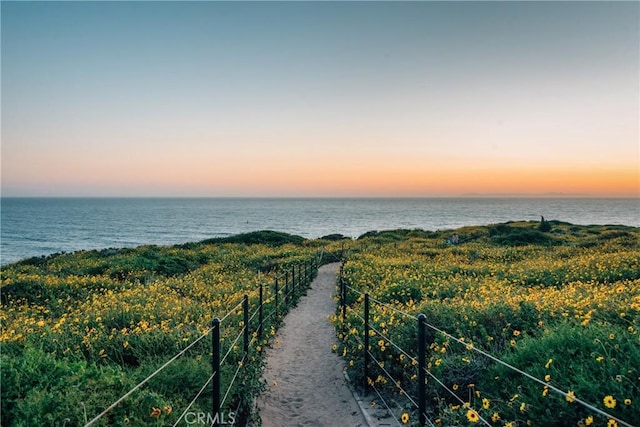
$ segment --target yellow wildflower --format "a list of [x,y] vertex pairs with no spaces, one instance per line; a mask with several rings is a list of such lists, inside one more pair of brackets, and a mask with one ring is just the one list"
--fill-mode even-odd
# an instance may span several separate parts
[[468,420],[472,423],[477,423],[479,420],[479,416],[476,411],[475,411],[471,409],[467,411],[466,416]]
[[568,391],[567,396],[565,397],[567,402],[572,403],[575,401],[575,395],[574,391]]
[[611,409],[616,407],[616,400],[610,395],[608,395],[603,398],[603,402],[606,407]]

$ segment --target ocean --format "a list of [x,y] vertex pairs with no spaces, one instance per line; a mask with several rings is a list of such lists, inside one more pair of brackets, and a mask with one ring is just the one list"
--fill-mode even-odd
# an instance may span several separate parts
[[355,238],[368,231],[404,228],[431,230],[451,229],[467,225],[484,225],[516,220],[539,220],[542,215],[548,220],[558,220],[578,224],[619,224],[640,227],[640,199],[535,198],[469,198],[167,198],[1,198],[0,264],[5,264],[29,257],[89,249],[132,247],[149,244],[171,245],[259,230],[275,230],[312,238],[336,233]]

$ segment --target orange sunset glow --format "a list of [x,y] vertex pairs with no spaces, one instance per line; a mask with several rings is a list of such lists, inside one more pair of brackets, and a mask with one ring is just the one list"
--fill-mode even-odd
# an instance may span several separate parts
[[640,109],[638,4],[622,2],[511,2],[249,3],[207,2],[187,4],[167,2],[129,3],[24,3],[2,4],[2,194],[9,196],[414,196],[551,195],[636,198],[640,196]]

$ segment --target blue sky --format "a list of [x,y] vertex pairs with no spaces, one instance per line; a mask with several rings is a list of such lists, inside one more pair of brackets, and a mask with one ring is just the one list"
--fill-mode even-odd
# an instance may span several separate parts
[[639,98],[639,2],[7,2],[2,6],[2,195],[183,195],[187,196],[320,195],[455,195],[467,193],[540,193],[551,192],[636,196],[640,195]]

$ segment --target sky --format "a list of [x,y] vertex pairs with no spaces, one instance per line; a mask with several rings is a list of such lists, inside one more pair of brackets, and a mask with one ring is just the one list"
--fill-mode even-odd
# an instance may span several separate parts
[[602,197],[640,197],[640,2],[66,2],[1,2],[1,196],[180,196],[297,197],[517,195],[576,195]]

